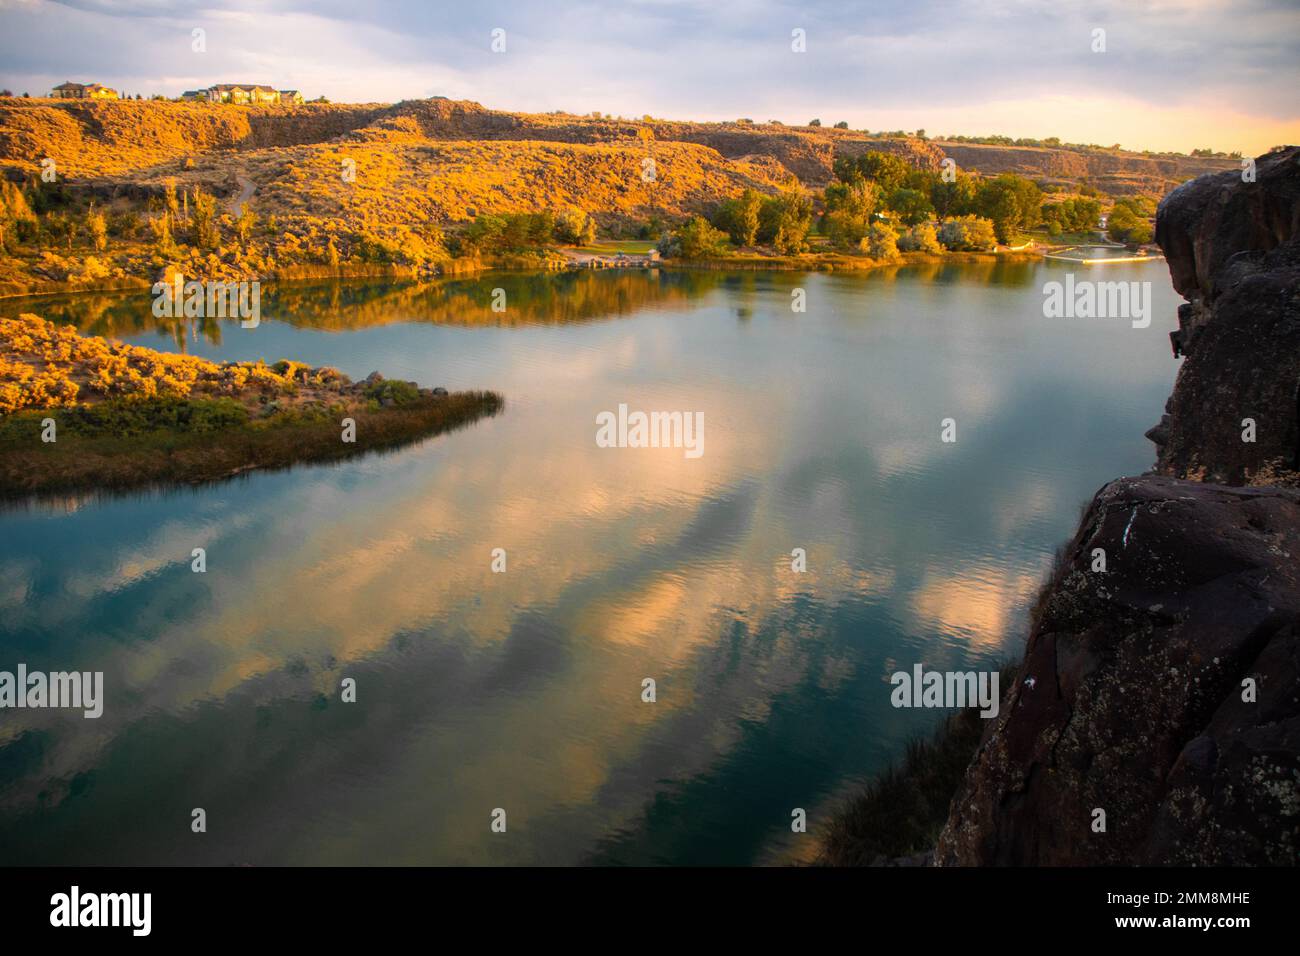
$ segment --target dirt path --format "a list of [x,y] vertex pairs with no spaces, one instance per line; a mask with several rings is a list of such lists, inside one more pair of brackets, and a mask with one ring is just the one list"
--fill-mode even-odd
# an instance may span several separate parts
[[240,193],[230,201],[230,208],[232,215],[238,216],[242,213],[244,205],[254,194],[257,188],[256,184],[241,175],[236,175],[236,182],[241,188]]

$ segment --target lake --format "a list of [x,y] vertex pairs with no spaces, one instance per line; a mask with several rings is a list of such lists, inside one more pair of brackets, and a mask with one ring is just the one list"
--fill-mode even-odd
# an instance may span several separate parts
[[[224,359],[293,358],[361,377],[374,370],[429,386],[497,389],[507,400],[502,415],[393,453],[246,477],[222,484],[109,498],[75,497],[0,511],[0,669],[103,671],[105,710],[98,720],[67,710],[5,710],[0,718],[0,861],[9,864],[752,864],[808,859],[827,814],[945,714],[891,707],[889,674],[906,669],[991,669],[1021,653],[1028,607],[1086,500],[1108,479],[1149,469],[1155,450],[1142,433],[1159,419],[1177,369],[1168,341],[1178,302],[1163,262],[1090,267],[1076,278],[1152,282],[1155,319],[1141,330],[1125,319],[1045,319],[1043,285],[1072,269],[1059,261],[894,267],[861,274],[626,272],[492,276],[420,286],[357,282],[266,288],[257,329],[219,321],[158,326],[147,295],[58,297],[0,303],[6,315],[28,310],[142,345]],[[598,447],[596,417],[623,404],[634,410],[703,413],[703,449]],[[791,833],[792,809],[807,809],[809,834]],[[206,573],[191,571],[192,549],[206,549]],[[206,811],[206,833],[191,832],[193,809]],[[506,312],[491,311],[494,288],[506,290]],[[506,833],[491,832],[494,810],[506,811]],[[355,680],[356,702],[341,701],[343,679]],[[807,572],[791,570],[795,548],[805,549]],[[505,572],[493,572],[493,549],[505,550]],[[794,290],[803,290],[807,311],[791,311]],[[941,441],[942,421],[951,418],[956,441]]]

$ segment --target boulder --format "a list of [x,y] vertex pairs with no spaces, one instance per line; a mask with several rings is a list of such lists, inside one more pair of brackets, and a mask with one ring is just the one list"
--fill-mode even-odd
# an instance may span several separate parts
[[[937,850],[937,863],[967,865],[1295,864],[1300,839],[1300,491],[1275,488],[1240,488],[1151,476],[1110,482],[1093,500],[1040,601],[1022,665],[950,808]],[[1254,682],[1254,701],[1243,700],[1247,678]],[[1096,831],[1097,811],[1104,811],[1105,832]],[[1099,548],[1105,555],[1105,571],[1095,570]]]

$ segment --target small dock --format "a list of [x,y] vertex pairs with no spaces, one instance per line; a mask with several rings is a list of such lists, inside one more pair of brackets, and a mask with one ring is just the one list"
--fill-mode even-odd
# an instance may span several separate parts
[[1067,254],[1075,250],[1126,249],[1120,245],[1110,245],[1094,244],[1086,246],[1076,246],[1044,252],[1043,257],[1047,259],[1090,265],[1129,262],[1164,261],[1164,256],[1159,253],[1150,254],[1142,252],[1125,255],[1109,255],[1094,257]]

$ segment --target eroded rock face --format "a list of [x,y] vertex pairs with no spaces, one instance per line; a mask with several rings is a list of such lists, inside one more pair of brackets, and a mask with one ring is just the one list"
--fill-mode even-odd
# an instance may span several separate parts
[[[954,798],[936,853],[937,864],[986,865],[1289,864],[1300,862],[1300,489],[1275,486],[1296,483],[1300,457],[1300,148],[1291,147],[1258,159],[1256,183],[1243,182],[1239,172],[1205,176],[1176,189],[1159,206],[1156,229],[1177,289],[1186,298],[1173,346],[1187,355],[1162,422],[1147,434],[1159,445],[1158,475],[1115,480],[1097,494],[1039,602],[1021,670]],[[1253,419],[1255,442],[1243,441],[1244,419]]]
[[[1096,495],[1044,596],[1017,680],[956,795],[938,847],[936,863],[957,865],[1220,864],[1295,864],[1300,843],[1300,491],[1275,488],[1238,488],[1156,477],[1112,481]],[[1256,682],[1256,701],[1242,701],[1244,679]],[[1105,832],[1095,832],[1097,809],[1105,812]],[[1094,570],[1098,548],[1105,554],[1105,571]]]
[[[1244,182],[1239,171],[1203,176],[1177,188],[1160,203],[1155,236],[1167,256],[1174,287],[1189,301],[1179,309],[1179,330],[1173,333],[1175,352],[1186,356],[1162,421],[1147,434],[1159,446],[1157,470],[1163,474],[1236,484],[1298,483],[1300,468],[1300,147],[1292,147],[1258,158],[1255,182]],[[1242,440],[1253,422],[1254,441]]]

